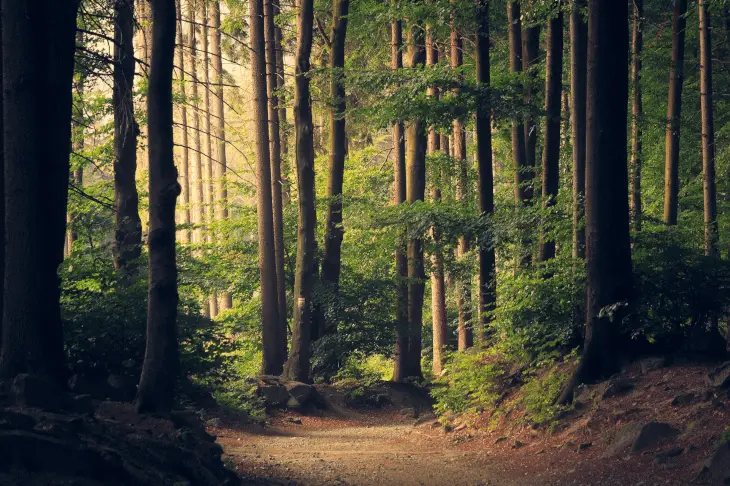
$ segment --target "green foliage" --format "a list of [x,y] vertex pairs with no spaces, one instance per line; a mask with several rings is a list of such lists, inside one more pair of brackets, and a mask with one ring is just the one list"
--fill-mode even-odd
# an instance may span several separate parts
[[355,380],[365,387],[371,386],[381,381],[391,381],[393,373],[393,360],[379,354],[366,355],[361,352],[353,352],[347,358],[344,364],[333,377],[333,381]]
[[497,355],[491,350],[483,350],[473,349],[468,352],[451,354],[446,367],[446,373],[441,377],[437,379],[431,393],[436,402],[435,411],[441,414],[449,411],[458,413],[472,411],[480,411],[493,407],[499,397],[500,389],[500,380],[505,374],[504,364],[497,359]]
[[534,377],[528,380],[521,390],[523,394],[521,398],[520,403],[524,406],[528,418],[533,424],[540,425],[549,424],[555,420],[560,412],[566,409],[566,406],[557,405],[556,402],[562,389],[565,384],[568,377],[568,373],[560,371],[558,367],[552,366],[543,371],[537,373]]

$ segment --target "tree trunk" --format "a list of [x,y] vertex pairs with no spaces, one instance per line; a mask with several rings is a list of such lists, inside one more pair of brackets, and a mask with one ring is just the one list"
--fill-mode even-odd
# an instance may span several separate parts
[[[407,377],[421,377],[422,321],[423,304],[425,284],[424,260],[422,242],[420,238],[409,237],[407,246],[408,256],[408,324],[409,344]],[[409,204],[424,200],[425,194],[425,179],[426,133],[423,121],[418,119],[408,121],[405,128],[406,134],[406,199]],[[416,69],[423,66],[425,62],[424,37],[422,28],[413,25],[408,33],[407,68]]]
[[300,8],[298,18],[294,112],[296,135],[296,155],[299,201],[299,212],[294,299],[294,320],[291,352],[285,368],[284,375],[291,380],[306,382],[310,380],[310,350],[311,328],[312,290],[315,279],[315,253],[316,249],[315,230],[316,225],[315,198],[314,147],[309,72],[313,33],[313,0],[300,0]]
[[287,353],[287,314],[286,289],[284,259],[285,255],[284,234],[282,184],[281,169],[281,150],[280,137],[279,104],[277,92],[278,87],[276,65],[277,61],[276,56],[275,31],[273,7],[274,0],[264,0],[265,42],[267,64],[267,83],[269,130],[271,153],[271,171],[274,235],[274,246],[276,269],[277,293],[277,300],[279,319],[278,345],[285,360]]
[[[588,11],[588,47],[586,173],[586,290],[587,300],[586,333],[582,358],[574,375],[560,398],[561,402],[571,401],[573,387],[578,384],[612,375],[618,368],[620,350],[619,343],[619,323],[627,314],[631,297],[632,277],[628,206],[627,150],[628,58],[628,2],[617,2],[613,0],[591,0]],[[609,313],[604,310],[607,306],[618,306]]]
[[114,265],[128,276],[135,274],[137,269],[137,260],[141,254],[142,240],[142,226],[139,214],[138,194],[136,185],[137,145],[137,136],[139,128],[134,115],[133,89],[135,65],[133,44],[134,16],[132,0],[115,0],[115,30],[113,103],[114,109],[114,156],[115,223]]
[[176,318],[178,301],[176,255],[175,250],[175,215],[176,199],[180,192],[173,153],[172,78],[173,69],[176,25],[174,0],[151,0],[153,22],[152,51],[148,93],[149,149],[149,234],[148,238],[149,258],[149,281],[147,335],[145,356],[135,404],[137,412],[167,413],[172,406],[175,386],[179,371],[179,356]]
[[[479,210],[481,217],[490,217],[494,211],[491,121],[491,110],[489,92],[491,80],[490,61],[489,0],[478,0],[477,6],[476,59],[476,77],[477,87],[482,90],[482,94],[477,105],[476,118],[476,132]],[[485,335],[489,326],[490,316],[496,305],[496,280],[495,253],[491,241],[480,242],[479,251],[479,310],[480,330]]]
[[587,26],[583,18],[582,10],[585,5],[585,0],[572,0],[570,22],[571,63],[570,72],[571,93],[570,91],[573,176],[573,257],[579,259],[585,258],[585,228],[583,219],[585,211],[585,174],[586,152],[586,84],[587,70],[586,66],[587,58]]
[[[527,106],[532,105],[535,101],[535,90],[537,75],[536,65],[539,63],[539,44],[541,27],[539,25],[527,27],[522,33],[522,64],[523,70],[527,75],[528,80],[527,84],[524,88],[524,101]],[[524,117],[525,159],[526,170],[525,168],[526,194],[527,200],[532,200],[534,193],[534,182],[537,159],[536,151],[537,147],[537,138],[538,126],[535,117],[531,112]]]
[[193,231],[193,242],[199,245],[204,243],[203,226],[205,222],[204,213],[204,195],[202,145],[200,112],[199,105],[199,87],[198,68],[197,27],[196,22],[197,0],[188,0],[188,11],[189,29],[188,34],[189,50],[189,61],[191,77],[191,96],[194,103],[192,135],[193,140],[192,159],[192,176],[191,181],[192,197],[191,205],[192,221],[195,225]]
[[[279,107],[279,126],[280,140],[282,159],[282,181],[286,184],[289,171],[288,161],[286,155],[288,154],[287,119],[287,111],[285,103],[281,103]],[[275,24],[274,31],[274,38],[276,54],[276,63],[277,89],[282,90],[285,86],[284,51],[282,41],[282,32],[280,27]],[[273,2],[273,11],[274,19],[281,13],[279,2]],[[284,201],[286,203],[288,199],[287,185],[282,188]]]
[[[445,349],[447,344],[447,319],[445,293],[443,253],[439,250],[435,250],[431,256],[432,269],[431,273],[432,345],[433,351],[432,370],[435,376],[439,376],[443,370]],[[430,67],[437,65],[439,55],[432,28],[427,27],[426,50],[426,65]],[[441,150],[440,142],[441,138],[434,127],[430,127],[428,133],[427,154],[434,154]],[[437,184],[431,182],[431,199],[437,205],[441,200],[441,191]],[[438,98],[439,92],[438,87],[434,86],[428,89],[429,96]],[[441,240],[434,227],[433,232],[433,239],[437,243]]]
[[[515,199],[518,205],[528,204],[531,193],[530,183],[532,176],[530,169],[526,165],[526,147],[524,129],[524,125],[519,117],[513,117],[512,122],[512,151],[515,173]],[[507,12],[509,28],[509,44],[510,72],[514,74],[522,72],[522,38],[520,8],[520,1],[512,1],[507,3]]]
[[[215,207],[216,219],[220,221],[228,218],[228,199],[225,181],[227,165],[226,147],[225,112],[223,81],[223,71],[221,47],[220,12],[220,0],[211,0],[209,17],[211,22],[210,53],[212,59],[214,74],[214,86],[215,92],[214,99],[216,146],[216,162],[214,166],[215,194]],[[226,310],[232,308],[232,300],[229,292],[220,293],[219,310]]]
[[[345,122],[346,96],[344,84],[345,46],[349,0],[334,0],[333,5],[333,16],[330,65],[332,71],[330,91],[331,102],[330,113],[330,145],[329,174],[327,190],[327,213],[325,223],[324,251],[321,268],[321,279],[323,286],[336,295],[338,292],[341,266],[341,249],[343,238],[342,215],[342,197],[346,151],[346,129]],[[325,332],[333,331],[331,323],[325,323]]]
[[[458,349],[463,350],[473,346],[473,338],[471,304],[471,276],[462,276],[456,278],[456,299],[458,314]],[[458,164],[457,171],[456,198],[460,204],[465,205],[469,192],[468,166],[466,150],[466,133],[461,119],[454,119],[453,124],[453,146],[454,158]],[[456,30],[452,27],[450,39],[450,60],[452,69],[460,69],[463,63],[463,40]],[[461,260],[469,250],[469,241],[466,235],[460,235],[456,251],[456,260]],[[461,89],[457,87],[454,91],[457,97]]]
[[[560,175],[559,171],[560,151],[561,105],[563,58],[563,13],[559,10],[555,17],[549,19],[546,36],[546,50],[547,54],[546,65],[545,109],[546,115],[544,147],[542,170],[542,193],[543,203],[546,208],[554,206],[557,201]],[[538,260],[544,262],[554,257],[556,252],[555,241],[547,237],[543,228],[540,238]]]
[[670,225],[676,225],[678,212],[679,170],[680,128],[681,118],[682,92],[684,77],[684,60],[687,0],[674,0],[672,28],[672,59],[670,68],[666,136],[664,204],[664,223]]
[[642,215],[641,182],[642,172],[642,130],[643,106],[641,83],[642,55],[643,45],[643,0],[633,0],[632,62],[631,80],[633,93],[632,104],[632,149],[630,165],[630,211],[632,226],[635,231],[641,231]]
[[[78,153],[84,148],[84,127],[82,122],[84,115],[83,105],[85,86],[85,77],[84,73],[77,73],[75,77],[76,86],[75,87],[79,97],[78,102],[74,103],[72,109],[72,148],[73,152]],[[78,232],[75,226],[75,214],[69,212],[67,215],[67,224],[65,250],[65,255],[70,257],[74,244],[78,238]],[[69,175],[71,183],[78,188],[83,188],[83,168],[79,167],[72,170]],[[76,32],[76,41],[77,45],[84,45],[84,35],[82,31]]]
[[77,2],[60,2],[45,0],[33,2],[24,1],[2,2],[2,36],[5,197],[5,234],[13,236],[5,241],[4,316],[0,375],[4,380],[26,372],[45,375],[61,383],[65,377],[64,355],[57,269],[62,261],[65,236],[71,129],[72,98]]
[[704,199],[705,251],[706,256],[718,257],[718,231],[715,176],[715,142],[713,108],[711,23],[708,8],[708,0],[698,0],[699,8],[700,54],[700,81],[702,132],[703,184]]
[[182,243],[189,243],[191,240],[191,232],[187,227],[191,222],[190,204],[191,200],[190,196],[189,167],[189,141],[188,136],[187,97],[185,65],[186,56],[185,51],[185,45],[183,35],[183,19],[181,6],[182,0],[176,1],[176,12],[178,21],[177,40],[177,62],[179,70],[179,76],[181,88],[181,93],[184,100],[180,107],[181,121],[181,158],[180,173],[181,191],[182,223],[187,226],[180,234]]
[[[396,315],[393,381],[398,382],[408,376],[409,351],[408,306],[408,288],[407,284],[408,270],[408,263],[407,256],[404,246],[398,241],[395,252],[396,288]],[[396,122],[393,126],[394,180],[394,204],[398,205],[406,202],[406,169],[405,146],[405,130],[402,122]],[[402,21],[395,21],[392,25],[391,37],[392,63],[392,70],[403,69],[402,36]]]

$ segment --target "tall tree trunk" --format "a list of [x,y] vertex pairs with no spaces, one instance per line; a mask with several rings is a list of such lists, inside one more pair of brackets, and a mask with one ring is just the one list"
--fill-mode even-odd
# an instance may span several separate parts
[[[395,251],[396,289],[396,315],[393,381],[399,382],[408,376],[409,351],[408,306],[408,288],[407,284],[408,270],[408,260],[404,245],[398,242]],[[406,177],[405,132],[403,123],[399,121],[394,123],[392,132],[393,140],[394,166],[394,205],[403,204],[406,200]],[[403,69],[402,36],[402,21],[395,21],[392,25],[391,37],[392,63],[392,70]]]
[[698,0],[699,8],[700,54],[700,82],[702,129],[703,186],[704,197],[705,255],[713,257],[718,257],[718,241],[717,202],[715,179],[715,143],[713,109],[711,21],[708,9],[708,0]]
[[[619,322],[627,313],[626,306],[630,304],[632,277],[628,206],[627,150],[628,58],[628,2],[617,2],[613,0],[590,0],[588,10],[587,146],[586,177],[586,265],[587,271],[586,284],[587,306],[585,342],[581,361],[559,401],[566,402],[572,398],[572,389],[577,384],[613,374],[617,369],[619,361]],[[601,312],[605,307],[618,304],[618,308],[612,314]]]
[[276,269],[277,293],[277,303],[280,322],[279,321],[278,345],[282,354],[286,359],[287,351],[287,314],[286,289],[284,259],[285,255],[282,188],[281,165],[280,123],[279,116],[279,101],[277,93],[278,83],[277,81],[275,31],[273,7],[274,0],[264,0],[265,39],[266,53],[268,109],[270,145],[271,149],[271,171],[274,233],[274,245]]
[[[512,122],[512,151],[515,173],[515,198],[518,205],[524,205],[528,203],[531,190],[529,186],[531,178],[531,171],[526,165],[526,149],[524,125],[518,117],[513,117]],[[507,7],[509,47],[510,72],[516,74],[522,72],[522,36],[520,8],[520,1],[508,1]]]
[[[523,70],[527,75],[528,81],[524,89],[524,100],[526,105],[532,105],[535,101],[535,91],[537,76],[537,72],[536,67],[539,62],[539,46],[541,27],[538,25],[525,28],[522,33],[522,64]],[[527,192],[526,196],[529,201],[534,197],[534,184],[535,172],[537,164],[537,138],[538,126],[535,117],[532,113],[528,113],[524,118],[525,158],[525,163],[526,167],[525,171],[526,188]]]
[[[225,113],[223,82],[223,71],[221,47],[220,6],[220,0],[211,0],[209,5],[211,25],[210,50],[214,72],[214,85],[215,93],[214,97],[216,146],[216,162],[214,166],[215,194],[215,207],[216,219],[220,221],[227,219],[228,215],[227,189],[225,183],[227,165],[226,148]],[[219,310],[225,310],[232,308],[232,299],[229,292],[220,293]]]
[[[560,151],[561,106],[563,55],[563,12],[559,9],[557,15],[549,20],[546,35],[546,71],[545,106],[546,116],[542,174],[542,195],[545,207],[555,206],[558,193],[560,175],[559,171]],[[545,262],[555,256],[555,241],[549,238],[543,230],[540,239],[538,257],[540,261]],[[561,7],[560,2],[557,9]]]
[[[445,351],[448,337],[444,274],[444,264],[442,251],[436,249],[431,256],[432,269],[431,273],[432,345],[433,352],[432,369],[435,376],[439,376],[443,370]],[[432,28],[427,27],[426,50],[426,65],[430,67],[437,65],[439,55]],[[427,151],[428,155],[436,154],[441,148],[440,144],[441,138],[432,125],[428,131]],[[436,205],[441,201],[441,191],[438,184],[431,182],[431,198]],[[428,96],[438,98],[439,91],[436,85],[428,88]],[[440,237],[434,227],[433,232],[433,238],[438,244]]]
[[[422,239],[409,236],[407,248],[408,256],[408,328],[409,337],[408,370],[406,376],[417,377],[422,376],[421,365],[422,336],[422,318],[425,284],[424,260],[422,243]],[[405,128],[406,136],[406,199],[409,204],[424,200],[425,194],[425,180],[426,132],[423,121],[418,119],[408,121]],[[418,26],[412,26],[409,31],[407,42],[407,68],[416,69],[423,66],[425,62],[425,53],[423,29]]]
[[[282,159],[282,180],[285,184],[289,173],[288,161],[286,155],[288,154],[287,119],[287,111],[285,103],[280,103],[279,109],[279,126],[280,140]],[[277,89],[282,90],[285,86],[284,52],[281,27],[275,24],[274,31],[274,38],[276,54],[276,63]],[[274,20],[281,12],[279,2],[273,2],[273,10]],[[286,204],[288,197],[287,185],[283,189],[283,197]]]
[[[327,190],[328,203],[325,224],[324,250],[321,269],[321,283],[336,295],[338,293],[341,264],[341,250],[343,238],[342,215],[342,197],[346,151],[346,128],[345,123],[346,95],[344,85],[345,46],[349,0],[334,0],[333,11],[330,66],[332,70],[330,92],[331,101],[330,114],[330,145],[329,174]],[[331,327],[331,323],[325,323],[327,328]]]
[[643,40],[643,0],[633,0],[632,60],[631,79],[633,96],[632,101],[632,149],[630,165],[630,212],[633,229],[637,231],[641,231],[642,215],[641,182],[642,174],[642,129],[643,107],[641,79]]
[[585,228],[583,219],[585,210],[585,174],[586,152],[586,98],[587,26],[583,18],[582,10],[585,5],[585,0],[572,0],[570,22],[571,65],[570,70],[570,90],[573,180],[573,258],[585,259]]
[[679,182],[679,168],[680,130],[682,98],[682,92],[684,77],[684,60],[687,0],[674,0],[672,28],[672,56],[669,79],[669,89],[667,114],[664,195],[664,223],[670,225],[677,224]]
[[[83,124],[84,110],[83,106],[85,86],[85,77],[84,73],[78,72],[75,77],[76,88],[79,98],[78,102],[73,104],[72,113],[72,148],[73,152],[78,153],[84,148],[84,128]],[[78,238],[78,232],[75,226],[75,215],[68,211],[67,218],[66,243],[65,245],[66,255],[70,257],[74,244]],[[72,184],[78,188],[83,187],[83,167],[73,168],[70,178]],[[76,34],[76,41],[78,47],[84,45],[84,33],[79,30]]]
[[62,261],[65,236],[71,129],[72,98],[77,2],[60,2],[46,0],[2,2],[2,37],[5,198],[5,234],[10,236],[5,243],[4,299],[0,377],[7,379],[26,372],[45,375],[61,383],[65,376],[59,283],[57,269]]
[[259,248],[259,266],[261,283],[263,359],[262,370],[264,374],[279,375],[282,371],[285,358],[281,351],[281,322],[278,310],[278,291],[276,278],[271,181],[267,91],[263,0],[250,0],[249,5],[251,53],[251,65],[253,92],[253,117],[255,125],[257,189],[257,201]]
[[204,206],[203,161],[200,112],[199,101],[198,53],[196,15],[198,0],[188,0],[188,17],[189,23],[188,38],[189,46],[188,50],[189,56],[188,62],[191,75],[191,95],[194,102],[192,135],[193,141],[191,189],[192,189],[191,205],[192,221],[195,226],[193,230],[193,242],[199,245],[204,242],[203,226],[205,222],[204,213]]
[[[490,58],[489,0],[478,0],[476,18],[477,22],[476,43],[476,83],[482,94],[477,105],[476,118],[476,131],[478,186],[478,197],[479,209],[481,217],[490,217],[494,211],[491,121],[491,111],[489,90],[491,85]],[[488,241],[484,242],[480,240],[479,253],[479,316],[481,333],[486,334],[489,327],[490,316],[496,305],[496,280],[495,253],[492,244]]]
[[313,33],[313,0],[300,0],[300,8],[298,17],[294,113],[296,133],[296,155],[299,201],[299,213],[294,298],[294,320],[291,352],[284,371],[286,377],[293,380],[305,382],[309,381],[310,361],[312,290],[315,279],[315,253],[316,249],[315,230],[316,223],[315,202],[314,147],[309,72]]
[[[471,276],[462,276],[456,278],[456,298],[458,314],[458,349],[463,350],[473,346],[473,337],[471,303]],[[461,204],[465,204],[469,194],[468,164],[466,150],[466,133],[461,119],[454,119],[453,124],[453,146],[454,158],[458,164],[457,171],[456,198]],[[450,61],[453,69],[460,69],[463,63],[463,42],[461,37],[452,25],[450,40]],[[460,235],[456,251],[456,260],[461,260],[469,250],[469,239],[464,235]],[[461,89],[456,87],[455,96],[459,94]]]
[[132,0],[115,0],[115,30],[113,103],[114,109],[114,155],[115,226],[114,265],[128,276],[132,276],[137,270],[136,262],[141,253],[142,241],[142,228],[139,212],[138,194],[136,186],[137,144],[138,125],[134,116],[133,88],[135,65],[133,44],[134,16]]
[[178,301],[176,256],[175,247],[175,215],[176,199],[180,192],[174,160],[173,149],[172,81],[176,25],[174,0],[151,0],[153,22],[152,51],[148,96],[149,144],[149,213],[150,217],[148,243],[149,253],[149,282],[147,334],[145,357],[135,404],[137,412],[168,412],[172,406],[175,386],[179,371],[179,356],[176,318]]
[[181,88],[181,93],[184,100],[180,107],[181,123],[181,163],[180,167],[181,199],[182,214],[181,221],[186,227],[180,234],[182,243],[189,243],[191,240],[191,232],[187,227],[191,222],[190,204],[191,200],[190,196],[189,165],[189,150],[187,106],[187,94],[185,64],[186,57],[183,33],[184,20],[181,6],[182,0],[176,1],[176,12],[178,21],[177,38],[177,61],[179,72],[179,77]]

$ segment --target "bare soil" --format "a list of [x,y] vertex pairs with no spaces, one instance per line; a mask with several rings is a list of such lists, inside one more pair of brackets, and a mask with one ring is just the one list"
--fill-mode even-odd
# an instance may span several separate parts
[[[224,449],[227,463],[252,484],[307,485],[449,485],[678,485],[705,484],[698,477],[702,464],[710,455],[721,434],[730,424],[730,403],[724,393],[707,389],[703,379],[711,367],[700,365],[686,365],[654,370],[643,375],[636,365],[623,376],[635,380],[635,388],[630,392],[604,399],[597,398],[592,405],[579,412],[572,412],[549,428],[535,429],[523,421],[520,408],[512,408],[498,421],[488,414],[470,420],[470,425],[456,423],[454,428],[445,428],[433,419],[420,398],[414,398],[420,418],[414,420],[407,399],[377,410],[355,410],[345,406],[341,394],[332,388],[319,389],[331,405],[328,410],[314,416],[286,413],[275,415],[265,427],[223,420],[221,427],[211,429]],[[646,423],[653,420],[668,423],[682,431],[680,436],[638,453],[607,456],[607,450],[617,430],[629,423]],[[694,389],[702,398],[693,403],[676,406],[669,404],[678,394]],[[657,460],[656,454],[682,448],[680,455],[663,462]],[[605,384],[590,387],[598,397]]]

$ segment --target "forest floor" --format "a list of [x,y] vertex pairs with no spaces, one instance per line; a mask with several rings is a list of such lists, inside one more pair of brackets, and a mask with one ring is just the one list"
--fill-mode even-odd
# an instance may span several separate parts
[[[520,410],[514,409],[498,420],[485,416],[466,425],[441,426],[419,396],[409,402],[401,396],[390,405],[379,409],[352,409],[343,404],[341,393],[330,387],[319,388],[329,405],[326,411],[306,416],[294,413],[276,413],[266,426],[236,423],[227,419],[211,430],[224,449],[226,462],[251,484],[306,485],[449,485],[683,485],[712,483],[699,477],[703,465],[712,454],[722,433],[730,424],[730,402],[725,394],[708,388],[704,380],[711,367],[702,365],[683,365],[642,371],[638,363],[617,379],[590,387],[590,404],[579,411],[572,411],[548,428],[533,428],[520,419]],[[677,432],[670,437],[661,438],[634,454],[620,444],[628,429],[656,422],[670,424]]]

